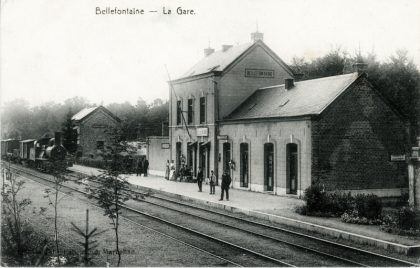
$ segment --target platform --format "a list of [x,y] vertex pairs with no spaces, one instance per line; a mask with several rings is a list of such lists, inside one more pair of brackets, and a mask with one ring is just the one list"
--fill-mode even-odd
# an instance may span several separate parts
[[[245,214],[275,222],[334,237],[348,240],[362,244],[367,244],[378,247],[405,254],[418,254],[420,251],[420,241],[401,236],[386,233],[380,230],[378,226],[351,224],[345,223],[336,218],[314,217],[303,216],[294,212],[296,207],[304,204],[304,201],[300,199],[255,192],[233,189],[229,189],[230,200],[219,201],[221,192],[220,186],[216,186],[216,195],[209,195],[210,190],[209,185],[203,184],[203,192],[198,192],[198,187],[196,183],[179,182],[169,181],[162,177],[153,176],[139,177],[133,174],[127,176],[127,181],[134,186],[146,190],[150,189],[154,192],[164,195],[193,203],[214,207]],[[76,165],[68,169],[78,172],[95,175],[100,174],[99,169]]]

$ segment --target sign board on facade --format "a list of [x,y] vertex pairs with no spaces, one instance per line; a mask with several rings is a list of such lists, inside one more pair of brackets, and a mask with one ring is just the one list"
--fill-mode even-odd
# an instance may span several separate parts
[[228,135],[221,135],[217,136],[217,139],[220,140],[228,140]]
[[200,137],[207,137],[208,135],[208,128],[197,128],[197,136]]
[[248,77],[265,78],[274,78],[274,70],[260,69],[245,69],[245,76]]
[[170,144],[168,143],[162,143],[161,146],[162,149],[169,149],[170,148]]
[[107,125],[99,124],[94,124],[93,123],[92,128],[107,128],[108,126]]
[[406,160],[405,155],[391,155],[391,161],[404,161]]

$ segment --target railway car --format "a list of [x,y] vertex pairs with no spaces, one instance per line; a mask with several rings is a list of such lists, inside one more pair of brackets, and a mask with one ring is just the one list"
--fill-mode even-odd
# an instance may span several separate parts
[[[31,163],[35,160],[34,153],[35,139],[26,139],[28,140],[23,140],[19,142],[19,159],[22,164],[27,165],[31,165]],[[32,151],[32,155],[31,153]]]
[[7,160],[13,160],[17,159],[18,156],[15,151],[19,149],[19,140],[15,139],[8,139],[6,140],[2,140],[1,143],[1,158]]

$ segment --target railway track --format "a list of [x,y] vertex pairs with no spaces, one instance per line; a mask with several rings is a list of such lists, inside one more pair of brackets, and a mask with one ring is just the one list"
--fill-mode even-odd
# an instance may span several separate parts
[[[221,239],[219,239],[184,226],[179,225],[169,221],[138,210],[127,206],[123,206],[124,210],[122,216],[126,220],[135,224],[171,238],[191,247],[211,255],[225,261],[227,266],[261,266],[272,267],[277,266],[286,267],[293,267],[295,266],[278,258],[273,258],[263,254],[248,249]],[[14,169],[31,176],[27,178],[50,187],[54,183],[46,177],[46,174],[38,174],[24,169],[13,167]],[[88,193],[77,188],[66,185],[62,186],[61,191],[66,194],[75,192],[82,195],[83,200],[95,206],[98,206],[87,198]]]
[[[165,225],[179,230],[177,236],[188,241],[188,234],[193,234],[202,238],[200,239],[195,238],[194,245],[205,246],[205,251],[216,255],[220,249],[220,244],[229,248],[229,254],[220,257],[227,260],[230,265],[247,266],[309,266],[325,266],[329,265],[338,266],[416,266],[416,264],[402,260],[348,246],[274,226],[207,209],[167,198],[153,195],[141,200],[130,201],[130,207],[124,207],[128,212],[123,216],[128,220],[145,226],[147,221],[155,221],[161,224],[158,229],[154,223],[154,229],[162,233],[172,233]],[[145,194],[135,190],[129,190],[135,195]],[[246,252],[245,257],[239,258],[241,251]],[[72,190],[87,194],[75,188],[67,186]],[[236,260],[229,261],[229,256],[236,256]],[[295,256],[296,251],[300,252],[298,260]],[[208,240],[211,240],[214,245],[209,245]],[[292,259],[292,263],[284,261]],[[257,262],[251,261],[257,257]],[[139,219],[140,214],[143,218]],[[209,229],[212,230],[209,235]]]

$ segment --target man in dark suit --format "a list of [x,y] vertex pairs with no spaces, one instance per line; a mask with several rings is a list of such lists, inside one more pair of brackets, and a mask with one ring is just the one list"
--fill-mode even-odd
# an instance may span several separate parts
[[144,175],[145,177],[149,174],[148,173],[149,162],[146,158],[144,162],[144,168],[143,166],[144,171]]
[[197,177],[197,181],[199,190],[199,192],[202,192],[202,188],[203,176],[203,172],[200,166],[198,169]]
[[224,195],[225,190],[226,192],[226,200],[229,201],[229,186],[231,182],[231,178],[227,171],[228,170],[224,170],[224,172],[222,176],[221,191],[221,197],[219,201],[223,201]]

